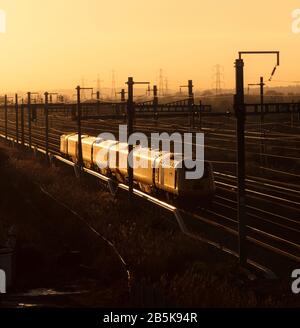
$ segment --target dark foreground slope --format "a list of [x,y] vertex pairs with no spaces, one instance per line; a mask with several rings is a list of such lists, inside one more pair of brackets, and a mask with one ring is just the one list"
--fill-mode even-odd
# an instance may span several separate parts
[[[1,181],[0,188],[1,197],[0,202],[0,219],[2,244],[6,241],[9,231],[13,230],[17,236],[15,263],[16,263],[15,282],[8,295],[3,298],[2,306],[57,306],[120,306],[128,301],[127,275],[126,270],[120,260],[111,247],[94,233],[72,213],[45,195],[29,176],[20,170],[14,170],[6,154],[1,149],[0,158],[0,177]],[[27,169],[33,178],[34,172],[31,167],[27,165]]]
[[[114,198],[97,183],[86,178],[76,179],[72,170],[64,167],[49,167],[28,153],[1,145],[0,170],[0,237],[3,243],[8,230],[14,225],[17,232],[17,270],[15,287],[2,301],[3,306],[33,305],[42,306],[126,307],[135,306],[188,306],[192,307],[297,306],[300,302],[298,297],[293,297],[290,290],[290,280],[267,280],[255,273],[240,268],[234,259],[204,244],[191,240],[183,235],[166,214],[146,204],[130,207],[124,197]],[[89,229],[86,222],[114,244],[115,250],[94,232]],[[131,276],[129,289],[126,268],[117,255],[118,251],[127,264]],[[60,202],[59,204],[41,191],[41,187]],[[72,213],[60,204],[65,204],[80,215]]]

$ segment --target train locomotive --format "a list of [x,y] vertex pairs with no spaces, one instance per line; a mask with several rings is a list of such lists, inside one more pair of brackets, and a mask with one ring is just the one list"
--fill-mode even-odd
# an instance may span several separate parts
[[[186,179],[186,173],[187,169],[182,161],[177,160],[173,153],[135,146],[133,151],[134,175],[134,182],[135,186],[144,192],[160,198],[162,197],[173,203],[188,204],[195,204],[204,207],[211,201],[215,192],[215,185],[212,165],[208,162],[204,162],[204,175],[199,179],[192,180]],[[82,135],[82,155],[84,166],[97,171],[102,174],[111,178],[120,183],[127,183],[128,179],[127,164],[128,148],[128,144],[113,140],[105,140],[87,135]],[[76,163],[78,160],[78,133],[63,134],[60,139],[60,151],[62,155]],[[135,165],[142,162],[147,165]],[[98,156],[101,151],[101,158]]]

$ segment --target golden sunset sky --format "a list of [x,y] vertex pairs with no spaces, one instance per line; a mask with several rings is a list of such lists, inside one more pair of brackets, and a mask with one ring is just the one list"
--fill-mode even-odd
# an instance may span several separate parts
[[[224,65],[226,88],[234,87],[234,73],[233,64],[239,50],[281,50],[281,65],[275,78],[279,80],[300,80],[300,34],[292,34],[292,11],[300,6],[300,0],[275,1],[271,0],[184,0],[126,0],[2,0],[0,6],[7,14],[7,30],[5,34],[0,34],[0,66],[0,93],[21,90],[42,90],[64,88],[73,89],[84,75],[87,85],[95,86],[98,72],[104,81],[102,86],[111,87],[111,69],[117,72],[117,85],[121,87],[129,75],[138,80],[156,81],[161,67],[168,77],[172,89],[192,78],[197,89],[212,88],[213,65],[218,64]],[[275,64],[275,57],[264,57],[246,58],[246,83],[256,83],[261,74],[268,78]],[[271,85],[279,85],[275,82]]]

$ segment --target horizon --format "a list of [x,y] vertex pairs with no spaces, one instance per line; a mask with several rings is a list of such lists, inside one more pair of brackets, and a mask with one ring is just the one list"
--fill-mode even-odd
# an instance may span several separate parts
[[[70,97],[75,96],[75,88],[61,88],[63,89],[31,90],[27,90],[9,91],[5,93],[0,93],[0,98],[3,98],[5,94],[10,97],[14,96],[16,94],[20,97],[26,97],[27,92],[37,92],[42,98],[45,92],[58,92],[60,95]],[[276,92],[277,96],[294,97],[300,97],[300,84],[296,85],[286,85],[288,86],[280,85],[271,87],[265,86],[265,96],[271,96],[270,92]],[[217,94],[213,88],[207,89],[199,89],[195,85],[194,93],[196,98],[201,97],[214,97],[216,98],[221,97],[224,95],[234,95],[235,89],[233,88],[227,88],[221,89],[221,93]],[[167,93],[158,97],[161,98],[176,97],[178,98],[187,96],[187,93],[185,92],[180,93],[180,91],[175,89],[170,88]],[[114,99],[114,97],[111,97],[111,87],[101,87],[100,99]],[[146,89],[137,86],[135,89],[135,93],[134,97],[152,98],[152,96],[146,95],[145,91]],[[259,96],[260,91],[259,87],[252,87],[249,92],[247,86],[245,86],[245,95]],[[118,90],[124,87],[126,91],[125,83],[122,87],[116,88],[117,92]],[[84,97],[89,100],[88,92]],[[116,95],[115,99],[119,99],[119,95]],[[276,96],[276,94],[272,94],[272,96]]]

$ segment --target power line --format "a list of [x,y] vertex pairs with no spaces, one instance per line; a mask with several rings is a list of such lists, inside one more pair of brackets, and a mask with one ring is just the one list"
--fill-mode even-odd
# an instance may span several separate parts
[[164,80],[163,71],[164,70],[160,69],[159,78],[159,94],[160,96],[164,96]]
[[165,79],[165,95],[167,96],[169,92],[169,87],[168,86],[169,84],[167,76]]
[[222,93],[222,87],[224,84],[224,67],[218,64],[214,66],[213,83],[216,95],[218,95]]
[[116,81],[115,72],[116,71],[112,70],[112,82],[111,95],[111,99],[115,99],[116,97]]
[[81,79],[81,88],[83,89],[82,92],[81,96],[82,94],[82,99],[85,100],[86,99],[85,88],[84,90],[85,86],[85,79],[83,76]]

